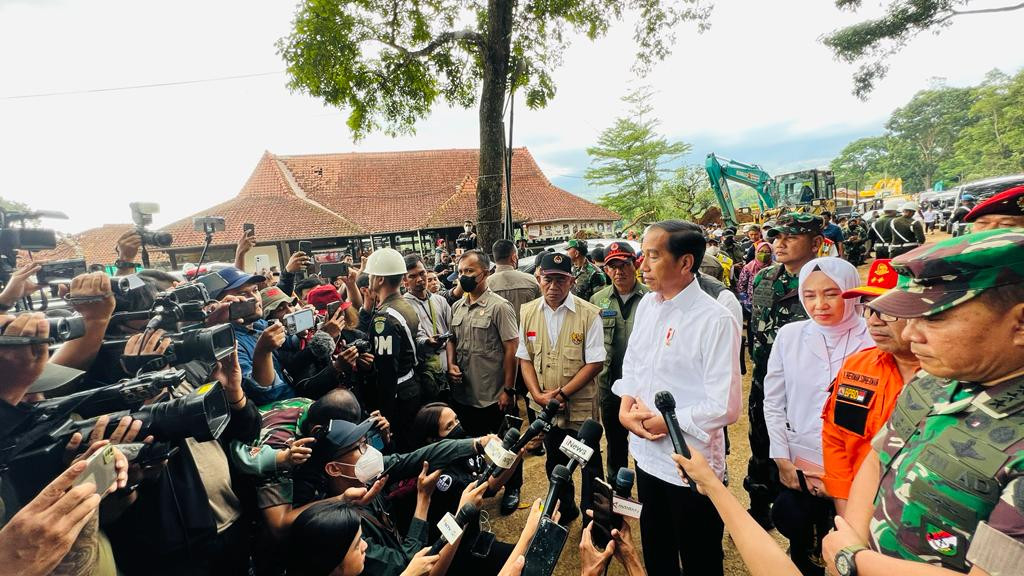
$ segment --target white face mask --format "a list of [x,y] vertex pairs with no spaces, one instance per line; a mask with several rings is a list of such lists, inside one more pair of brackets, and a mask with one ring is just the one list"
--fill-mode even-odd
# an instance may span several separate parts
[[709,246],[707,249],[707,253],[712,256],[713,256],[717,255],[720,251],[719,247],[717,246]]
[[357,479],[364,484],[368,484],[379,476],[384,471],[384,463],[383,454],[378,450],[372,446],[367,445],[366,450],[355,464],[355,474]]

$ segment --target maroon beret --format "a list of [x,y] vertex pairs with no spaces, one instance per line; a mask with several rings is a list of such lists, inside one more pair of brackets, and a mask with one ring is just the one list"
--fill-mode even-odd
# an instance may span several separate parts
[[1024,216],[1024,186],[1017,186],[1004,191],[995,195],[974,207],[964,218],[964,222],[972,222],[982,215],[994,214],[1014,216]]

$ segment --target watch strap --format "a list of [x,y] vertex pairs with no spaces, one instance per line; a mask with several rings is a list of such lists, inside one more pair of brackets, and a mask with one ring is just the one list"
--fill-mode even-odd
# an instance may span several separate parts
[[856,576],[857,572],[855,560],[855,556],[860,552],[868,549],[866,545],[859,544],[848,546],[840,550],[837,554],[837,560],[839,556],[845,556],[850,568],[849,572],[841,576]]

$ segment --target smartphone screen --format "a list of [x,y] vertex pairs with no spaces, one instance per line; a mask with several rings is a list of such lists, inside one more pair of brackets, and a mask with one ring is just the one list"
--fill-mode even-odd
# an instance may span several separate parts
[[113,445],[107,445],[88,458],[86,468],[78,478],[73,482],[73,487],[91,481],[96,487],[96,491],[103,497],[108,493],[117,476],[115,468],[115,457]]
[[292,313],[284,317],[284,324],[288,333],[294,335],[305,331],[314,328],[316,324],[316,315],[314,310],[306,308]]
[[329,320],[334,317],[337,311],[340,307],[342,303],[341,301],[336,301],[327,304],[326,309],[326,319]]
[[247,321],[254,317],[256,312],[256,299],[245,299],[247,300],[233,301],[229,304],[229,317],[232,321],[241,319]]
[[243,231],[246,235],[251,236],[255,236],[255,228],[254,224],[250,223],[243,223]]
[[311,256],[312,248],[312,243],[309,241],[298,241],[298,250],[304,253],[309,256]]
[[611,539],[611,532],[613,528],[617,528],[616,517],[612,511],[613,491],[611,485],[599,478],[594,478],[592,501],[593,520],[595,527],[592,534],[595,546],[603,549]]

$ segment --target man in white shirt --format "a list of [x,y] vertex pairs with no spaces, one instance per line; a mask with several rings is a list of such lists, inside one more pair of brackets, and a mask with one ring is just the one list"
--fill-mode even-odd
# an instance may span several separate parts
[[[421,256],[417,254],[410,254],[405,257],[407,272],[403,281],[406,289],[404,297],[412,306],[419,320],[420,337],[433,338],[451,331],[452,310],[446,299],[427,290],[427,272]],[[416,376],[420,384],[420,401],[425,404],[439,400],[447,396],[447,357],[443,343],[439,346],[426,347],[421,351],[423,357],[416,367]]]
[[705,247],[704,238],[687,222],[671,220],[652,224],[643,240],[643,280],[653,290],[639,304],[623,364],[623,377],[614,384],[613,391],[622,398],[619,416],[621,424],[630,432],[629,445],[637,466],[637,488],[640,501],[645,503],[640,521],[646,569],[651,574],[680,574],[680,563],[687,574],[723,575],[722,521],[710,500],[683,483],[670,456],[673,450],[663,417],[654,410],[654,394],[667,389],[676,399],[676,416],[690,449],[702,452],[720,479],[724,477],[726,465],[724,427],[735,422],[740,413],[741,393],[738,357],[740,344],[739,328],[729,311],[701,290],[695,278]]

